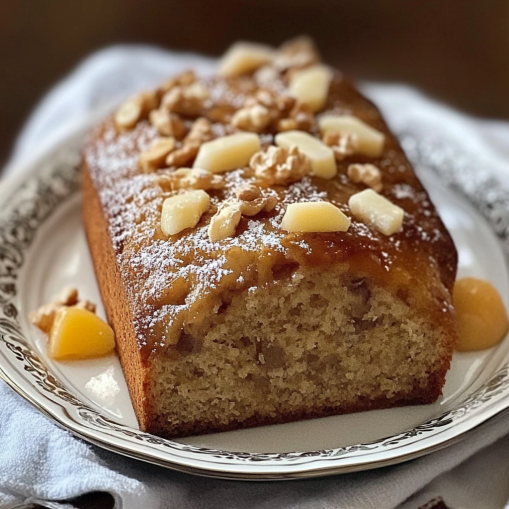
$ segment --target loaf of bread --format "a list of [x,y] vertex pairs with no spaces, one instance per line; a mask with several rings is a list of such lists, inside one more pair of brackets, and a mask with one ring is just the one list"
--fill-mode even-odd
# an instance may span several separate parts
[[453,242],[406,157],[375,106],[362,95],[339,73],[320,63],[311,42],[301,38],[275,50],[255,45],[237,45],[223,59],[215,76],[197,77],[191,70],[165,82],[155,91],[143,92],[130,99],[91,133],[83,152],[83,213],[90,250],[108,319],[115,332],[118,352],[141,430],[171,438],[375,409],[433,402],[440,396],[457,336],[451,298],[458,258]]

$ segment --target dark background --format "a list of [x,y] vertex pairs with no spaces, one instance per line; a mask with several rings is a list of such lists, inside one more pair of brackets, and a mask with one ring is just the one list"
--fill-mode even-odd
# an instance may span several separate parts
[[271,0],[244,1],[219,0],[0,0],[0,165],[6,160],[15,137],[30,111],[45,91],[90,52],[106,45],[121,42],[145,42],[171,48],[193,50],[219,56],[236,38],[249,39],[276,44],[297,34],[306,33],[315,38],[325,59],[357,78],[409,83],[462,110],[486,117],[509,119],[509,0]]

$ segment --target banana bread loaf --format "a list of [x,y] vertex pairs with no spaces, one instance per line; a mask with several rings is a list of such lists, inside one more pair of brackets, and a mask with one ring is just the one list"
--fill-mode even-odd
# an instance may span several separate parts
[[276,50],[256,45],[237,45],[223,58],[216,76],[197,77],[191,70],[165,82],[155,91],[142,93],[129,100],[92,132],[83,150],[83,213],[89,245],[107,316],[116,333],[117,347],[140,429],[165,437],[179,437],[372,409],[434,402],[441,393],[457,334],[450,296],[456,273],[457,255],[453,242],[395,137],[391,134],[376,107],[362,95],[339,73],[320,63],[311,42],[300,38]]

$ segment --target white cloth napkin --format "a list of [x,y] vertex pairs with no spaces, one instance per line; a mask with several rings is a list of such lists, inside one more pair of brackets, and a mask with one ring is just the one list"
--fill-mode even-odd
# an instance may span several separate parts
[[[105,491],[112,494],[117,508],[131,509],[180,508],[184,509],[215,508],[231,509],[338,508],[414,509],[440,494],[451,507],[470,509],[503,507],[509,495],[509,434],[509,418],[503,415],[491,420],[457,444],[428,456],[403,464],[365,472],[304,481],[264,483],[236,482],[202,478],[174,472],[120,456],[90,445],[56,426],[9,389],[4,383],[0,383],[0,507],[13,509],[27,503],[39,502],[53,508],[68,508],[72,505],[59,502],[93,491]],[[142,46],[118,46],[96,53],[79,66],[71,75],[53,89],[36,109],[18,139],[7,174],[25,164],[42,148],[53,143],[134,91],[145,88],[182,69],[194,67],[201,72],[210,72],[214,62],[195,55],[177,54]],[[433,102],[407,87],[368,85],[365,90],[383,110],[390,124],[398,130],[417,120],[452,138],[495,168],[509,173],[509,123],[474,120]]]

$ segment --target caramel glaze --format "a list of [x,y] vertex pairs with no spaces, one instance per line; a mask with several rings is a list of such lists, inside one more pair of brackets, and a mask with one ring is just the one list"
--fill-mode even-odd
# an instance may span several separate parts
[[[227,183],[224,190],[210,192],[212,207],[202,218],[197,226],[167,238],[161,233],[159,225],[162,202],[168,195],[158,186],[156,174],[140,174],[137,165],[139,154],[158,135],[147,121],[140,122],[134,130],[118,134],[110,118],[94,130],[84,149],[84,164],[100,197],[120,270],[128,292],[139,346],[144,360],[149,359],[151,353],[161,348],[176,349],[180,337],[199,334],[200,318],[227,306],[235,294],[283,280],[291,285],[289,277],[294,271],[327,270],[339,264],[348,264],[350,276],[365,278],[384,286],[408,304],[422,309],[428,319],[452,328],[451,293],[456,274],[457,254],[452,240],[396,139],[391,133],[376,107],[335,71],[326,106],[317,116],[325,113],[352,114],[387,135],[383,153],[379,158],[352,155],[337,163],[338,176],[331,180],[309,177],[288,186],[276,186],[263,191],[278,195],[278,204],[273,212],[242,218],[235,237],[212,243],[206,236],[207,226],[219,203],[233,196],[233,191],[240,183],[255,181],[248,167],[225,173]],[[364,189],[365,185],[352,183],[346,175],[348,165],[354,163],[372,163],[382,171],[383,195],[405,210],[402,231],[387,237],[352,217],[347,204],[351,195]],[[323,233],[289,233],[278,228],[284,212],[289,202],[329,200],[353,220],[347,232]],[[232,126],[225,121],[257,87],[251,77],[225,80],[217,77],[201,80],[209,88],[211,100],[202,114],[214,122],[213,129],[216,137],[234,132]],[[278,94],[286,93],[283,78],[270,87]],[[262,145],[272,144],[275,131],[261,134]]]

